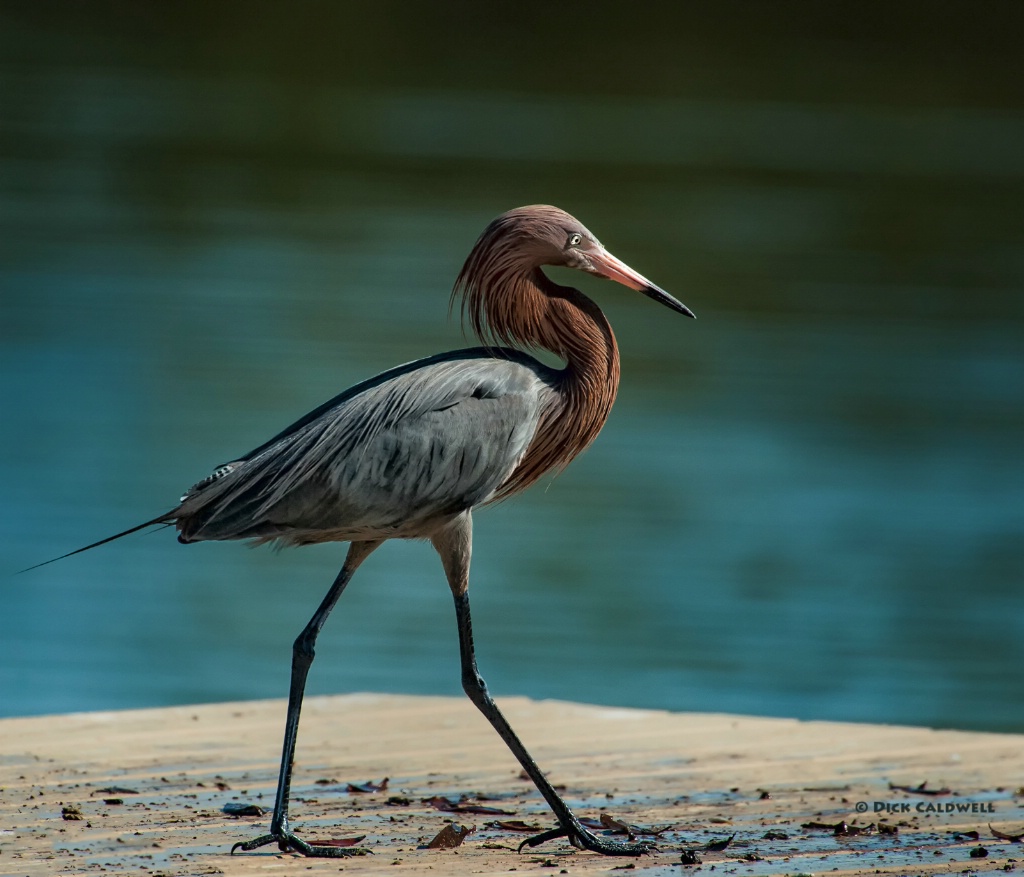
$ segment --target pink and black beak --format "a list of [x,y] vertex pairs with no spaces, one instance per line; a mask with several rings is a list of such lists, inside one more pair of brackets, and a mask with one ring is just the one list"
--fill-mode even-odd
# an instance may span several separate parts
[[695,318],[694,313],[682,303],[598,245],[586,253],[591,267],[584,269],[594,274],[614,281],[640,292],[658,302],[684,315]]

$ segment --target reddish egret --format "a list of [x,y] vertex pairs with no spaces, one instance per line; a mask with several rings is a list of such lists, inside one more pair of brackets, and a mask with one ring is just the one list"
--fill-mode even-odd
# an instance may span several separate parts
[[[440,354],[392,369],[343,392],[252,451],[222,465],[190,489],[171,512],[103,542],[157,523],[176,525],[181,542],[242,539],[296,546],[329,541],[350,542],[345,562],[318,609],[294,643],[284,744],[270,833],[232,847],[247,851],[271,844],[309,856],[341,857],[365,851],[307,843],[289,830],[288,806],[301,703],[318,633],[358,566],[383,542],[392,538],[428,539],[439,554],[455,601],[463,688],[511,750],[556,815],[558,827],[527,839],[522,847],[565,836],[574,846],[609,855],[640,855],[650,844],[609,841],[586,829],[546,779],[489,694],[475,659],[468,592],[473,508],[522,492],[546,473],[564,467],[595,439],[610,413],[619,380],[619,355],[611,326],[598,306],[576,289],[553,283],[540,266],[566,266],[611,279],[689,317],[694,314],[684,305],[610,254],[582,224],[559,208],[537,205],[514,209],[493,220],[475,244],[454,286],[453,301],[461,295],[463,314],[485,346]],[[565,361],[563,370],[544,365],[518,348],[548,350]]]

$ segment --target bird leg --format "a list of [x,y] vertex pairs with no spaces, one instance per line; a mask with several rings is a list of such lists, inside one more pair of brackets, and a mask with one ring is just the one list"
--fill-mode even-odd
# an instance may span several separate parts
[[361,848],[311,845],[294,835],[289,829],[288,806],[299,720],[307,675],[315,655],[314,647],[317,637],[327,618],[357,568],[368,555],[380,545],[380,541],[351,542],[344,565],[315,613],[294,642],[291,676],[283,750],[273,816],[269,833],[249,841],[234,844],[231,850],[250,851],[275,842],[280,850],[297,852],[309,857],[343,857],[366,855],[369,851]]
[[474,648],[468,591],[468,579],[472,529],[470,516],[467,512],[431,539],[440,555],[454,596],[459,637],[463,688],[470,699],[487,719],[518,760],[554,813],[559,823],[558,827],[529,838],[519,845],[520,852],[526,846],[534,847],[554,838],[566,837],[574,847],[614,856],[638,856],[653,850],[655,846],[649,842],[628,843],[604,840],[585,828],[548,781],[493,700],[477,667]]

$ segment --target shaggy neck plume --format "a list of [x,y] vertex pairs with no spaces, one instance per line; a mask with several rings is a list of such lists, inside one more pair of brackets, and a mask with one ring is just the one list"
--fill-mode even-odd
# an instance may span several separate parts
[[535,436],[523,459],[494,497],[500,500],[529,486],[547,472],[563,468],[594,440],[608,418],[618,388],[620,369],[618,349],[610,323],[596,304],[576,289],[555,284],[534,264],[523,264],[523,247],[494,246],[485,233],[465,264],[454,289],[463,296],[463,312],[478,337],[486,344],[506,344],[520,348],[548,350],[566,361],[554,400],[543,413]]

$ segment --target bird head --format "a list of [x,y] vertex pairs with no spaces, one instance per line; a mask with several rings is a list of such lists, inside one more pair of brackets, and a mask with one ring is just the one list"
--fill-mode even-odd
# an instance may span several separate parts
[[495,218],[481,236],[464,266],[460,281],[485,270],[493,279],[504,279],[545,265],[569,267],[611,280],[637,291],[682,314],[695,317],[690,309],[610,253],[584,225],[565,211],[549,205],[531,205],[513,209]]

